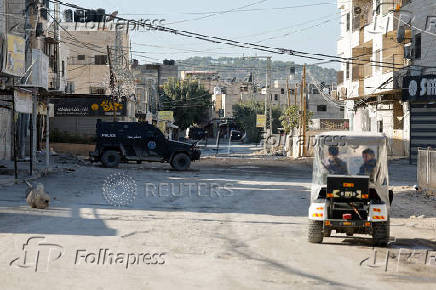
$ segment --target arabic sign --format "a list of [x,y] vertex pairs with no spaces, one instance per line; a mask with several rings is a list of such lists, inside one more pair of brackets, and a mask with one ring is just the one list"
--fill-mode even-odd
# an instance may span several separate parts
[[423,75],[425,76],[409,77],[405,77],[403,81],[403,101],[421,101],[436,100],[436,75]]
[[7,34],[7,56],[5,59],[5,64],[3,72],[10,75],[20,77],[24,76],[26,71],[25,62],[25,42],[24,38],[10,34]]
[[158,114],[158,120],[161,121],[168,121],[173,122],[174,120],[174,116],[173,111],[159,111]]
[[256,123],[256,127],[259,128],[264,128],[266,125],[266,116],[264,115],[257,115]]
[[86,117],[91,116],[113,116],[115,110],[117,116],[126,116],[126,101],[118,102],[114,103],[110,97],[101,97],[99,98],[79,98],[57,99],[52,99],[51,101],[54,105],[54,115],[57,117],[66,117],[70,116],[73,117],[82,116]]

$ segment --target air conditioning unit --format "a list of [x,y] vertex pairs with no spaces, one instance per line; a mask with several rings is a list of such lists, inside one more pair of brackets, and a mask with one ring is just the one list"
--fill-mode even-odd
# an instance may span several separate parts
[[410,46],[404,46],[404,58],[409,59],[413,59],[414,57],[414,50],[413,46],[409,45]]

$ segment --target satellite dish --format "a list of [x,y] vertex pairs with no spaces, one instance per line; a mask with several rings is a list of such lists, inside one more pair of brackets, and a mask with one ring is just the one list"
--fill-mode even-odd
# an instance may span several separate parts
[[356,6],[355,8],[354,6],[354,14],[356,15],[360,15],[362,13],[362,9],[360,7]]
[[403,26],[399,26],[399,27],[397,31],[397,42],[400,43],[404,42],[405,40],[405,27]]

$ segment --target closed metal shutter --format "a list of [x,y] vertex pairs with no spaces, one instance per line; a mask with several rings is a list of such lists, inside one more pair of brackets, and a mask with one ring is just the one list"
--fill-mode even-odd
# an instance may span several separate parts
[[50,126],[53,130],[57,130],[61,132],[67,132],[73,134],[84,136],[95,136],[96,132],[96,127],[97,119],[102,119],[102,121],[111,122],[113,119],[113,117],[56,117],[51,120]]
[[436,104],[420,103],[411,103],[410,122],[410,138],[411,142],[410,147],[410,158],[412,163],[416,164],[418,152],[418,148],[425,148],[429,147],[436,148]]

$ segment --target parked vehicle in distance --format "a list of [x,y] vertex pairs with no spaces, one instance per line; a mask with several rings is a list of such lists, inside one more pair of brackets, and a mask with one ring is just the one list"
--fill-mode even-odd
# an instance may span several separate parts
[[231,140],[234,141],[242,141],[243,137],[244,137],[242,133],[240,131],[236,130],[232,130],[231,133]]
[[91,162],[102,162],[104,167],[112,168],[116,167],[122,162],[136,161],[137,163],[146,162],[168,162],[175,169],[180,171],[189,169],[192,161],[200,160],[201,152],[195,144],[191,144],[175,141],[168,140],[159,129],[147,123],[127,122],[103,122],[98,119],[96,127],[96,137],[97,139],[95,151],[90,153]]
[[188,128],[186,134],[187,139],[192,140],[203,140],[205,137],[206,139],[207,134],[205,130],[201,128],[191,127],[192,128]]

